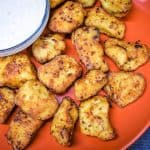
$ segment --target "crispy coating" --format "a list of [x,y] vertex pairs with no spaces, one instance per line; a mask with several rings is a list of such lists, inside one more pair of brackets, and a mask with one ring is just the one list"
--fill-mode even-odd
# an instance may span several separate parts
[[26,148],[29,144],[34,136],[37,132],[38,130],[41,126],[43,122],[39,120],[31,118],[31,117],[27,115],[19,109],[16,114],[13,120],[11,121],[10,126],[8,132],[6,136],[7,136],[8,142],[9,143],[11,144],[14,150],[22,150]]
[[119,40],[111,38],[112,39],[108,39],[105,43],[105,51],[106,55],[110,57],[117,65],[121,70],[128,71],[133,71],[137,69],[144,64],[149,60],[149,51],[146,45],[142,44],[139,42],[128,42],[121,40]]
[[28,57],[26,54],[19,53],[11,56],[3,57],[0,58],[0,86],[7,86],[11,88],[16,88],[20,87],[23,83],[29,80],[36,79],[36,75],[35,70]]
[[109,104],[106,98],[101,96],[96,96],[94,97],[83,102],[82,101],[79,110],[79,115],[80,129],[83,134],[87,135],[94,136],[103,140],[109,140],[114,138],[115,136],[115,134],[109,120],[109,114],[108,116],[109,110]]
[[63,36],[59,34],[49,34],[48,36],[40,37],[32,46],[32,51],[33,55],[36,59],[38,61],[41,63],[44,63],[61,54],[65,51],[66,45],[65,46],[64,36]]
[[109,13],[116,17],[120,17],[119,18],[126,16],[131,8],[132,4],[132,0],[100,0],[103,8]]
[[82,71],[82,67],[77,63],[75,59],[69,56],[65,55],[61,55],[56,57],[51,61],[38,68],[38,76],[40,80],[44,84],[51,90],[55,93],[60,94],[65,92],[77,78],[81,75]]
[[67,0],[50,0],[50,7],[53,8],[54,8],[65,1]]
[[109,36],[114,37],[120,39],[122,39],[124,37],[125,31],[125,24],[121,21],[120,21],[116,18],[108,14],[100,7],[95,7],[89,11],[87,17],[87,19],[85,21],[86,26],[93,26],[99,29],[101,33],[103,33]]
[[75,95],[77,99],[81,101],[89,98],[92,96],[96,95],[105,85],[107,82],[107,78],[106,74],[105,74],[99,70],[92,70],[90,71],[83,77],[77,81],[76,80],[74,88],[75,90]]
[[96,1],[97,0],[79,0],[77,1],[81,3],[83,7],[92,7]]
[[145,88],[145,81],[143,76],[139,74],[137,74],[126,72],[117,72],[119,73],[112,72],[114,73],[110,73],[108,79],[108,83],[104,88],[106,92],[107,93],[111,100],[121,107],[124,107],[138,99],[143,93]]
[[104,72],[108,71],[108,67],[106,63],[103,58],[104,53],[101,44],[99,42],[99,38],[100,34],[98,30],[96,28],[92,27],[84,27],[77,29],[72,35],[72,41],[75,46],[79,56],[83,64],[86,66],[87,70],[98,69],[99,69],[103,72]]
[[15,95],[14,91],[6,87],[2,87],[1,89],[0,87],[0,123],[4,123],[13,109],[15,105]]
[[38,119],[45,120],[51,118],[54,114],[57,109],[58,105],[57,99],[55,97],[43,84],[38,81],[33,80],[31,81],[27,81],[18,91],[16,95],[16,98],[15,103],[27,114],[33,117]]
[[78,109],[76,105],[70,97],[65,97],[62,102],[58,110],[53,119],[51,127],[51,133],[55,138],[59,144],[66,146],[70,146],[71,144],[73,133],[74,127],[76,122],[78,118]]
[[56,9],[51,18],[48,27],[49,25],[49,29],[54,32],[63,33],[70,33],[81,25],[82,25],[82,24],[84,20],[85,12],[80,3],[69,1],[68,0],[65,4],[60,7],[61,8]]

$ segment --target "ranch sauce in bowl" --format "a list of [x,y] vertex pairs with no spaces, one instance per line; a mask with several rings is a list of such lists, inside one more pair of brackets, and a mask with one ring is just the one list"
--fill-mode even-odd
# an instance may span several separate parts
[[1,0],[0,3],[0,56],[5,56],[13,54],[25,49],[29,46],[40,36],[46,25],[49,17],[49,13],[50,9],[49,4],[49,0]]

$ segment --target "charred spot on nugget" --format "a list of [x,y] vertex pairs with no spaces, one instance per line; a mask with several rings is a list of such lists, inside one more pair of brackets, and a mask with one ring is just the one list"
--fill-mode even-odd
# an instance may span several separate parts
[[83,24],[85,13],[84,9],[83,9],[81,4],[77,2],[67,1],[67,2],[57,9],[56,9],[52,15],[52,18],[51,16],[50,21],[48,25],[49,29],[54,32],[63,33],[70,33],[77,28]]
[[40,81],[52,91],[55,93],[60,94],[64,93],[72,84],[79,76],[80,78],[80,76],[82,72],[82,68],[77,61],[73,58],[69,56],[65,55],[62,55],[55,57],[53,60],[45,64],[38,68],[38,77]]

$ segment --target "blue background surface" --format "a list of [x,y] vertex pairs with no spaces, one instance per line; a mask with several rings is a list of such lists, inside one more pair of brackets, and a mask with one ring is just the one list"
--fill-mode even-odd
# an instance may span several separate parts
[[144,133],[145,134],[141,136],[143,137],[141,137],[131,146],[130,147],[128,150],[150,150],[150,128]]

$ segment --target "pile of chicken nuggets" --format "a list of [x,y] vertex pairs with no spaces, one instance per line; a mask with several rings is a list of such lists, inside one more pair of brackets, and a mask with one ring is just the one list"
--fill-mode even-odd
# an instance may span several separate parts
[[[12,146],[14,150],[23,150],[28,146],[34,136],[42,126],[48,119],[52,118],[52,122],[50,128],[50,133],[56,140],[60,144],[64,146],[71,146],[75,125],[79,119],[80,132],[89,136],[93,136],[103,140],[110,140],[116,137],[117,133],[117,128],[115,131],[109,119],[110,100],[120,107],[125,107],[139,98],[144,92],[146,82],[142,74],[133,72],[146,63],[149,59],[149,51],[146,45],[138,41],[133,42],[125,41],[124,38],[126,28],[125,23],[119,19],[125,17],[130,11],[132,4],[132,0],[100,0],[101,5],[97,5],[96,0],[78,0],[74,1],[64,0],[50,0],[51,8],[52,12],[47,27],[46,32],[36,41],[32,44],[32,54],[36,61],[42,64],[36,68],[30,59],[28,52],[24,53],[20,53],[10,56],[0,58],[0,123],[5,123],[12,111],[17,107],[14,117],[10,123],[9,129],[6,136],[8,141]],[[66,55],[66,37],[70,37],[71,41],[74,46],[80,60],[80,62],[70,56]],[[64,94],[72,85],[76,99],[80,103],[78,106],[72,98],[67,96],[63,98],[59,105],[56,95]],[[116,72],[111,71],[104,56],[110,58],[116,65],[121,70]],[[99,36],[104,33],[108,38],[104,43],[101,42]],[[102,90],[105,92],[105,96],[98,93]],[[86,70],[83,73],[83,68]]]

